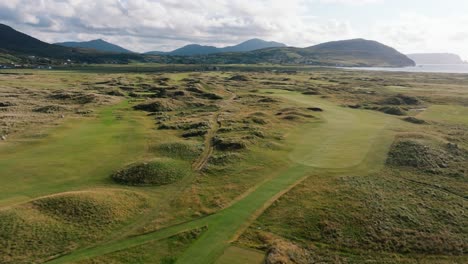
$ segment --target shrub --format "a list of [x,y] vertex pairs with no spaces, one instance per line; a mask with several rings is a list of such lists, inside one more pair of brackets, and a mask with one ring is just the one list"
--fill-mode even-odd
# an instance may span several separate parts
[[396,115],[401,116],[406,114],[406,112],[401,108],[397,106],[383,106],[385,107],[380,107],[376,109],[379,111],[388,114],[392,115]]
[[114,173],[110,177],[117,183],[129,185],[153,185],[157,186],[170,184],[175,182],[188,175],[191,168],[184,162],[167,159],[165,160],[159,160],[147,162],[142,162],[134,163],[121,170]]
[[419,124],[426,124],[426,121],[419,119],[415,117],[407,117],[403,119],[405,121],[410,123]]
[[187,160],[191,160],[199,156],[201,152],[201,148],[199,145],[182,142],[174,142],[170,143],[166,143],[160,144],[157,148],[161,153],[163,155],[168,156],[166,157],[177,158]]

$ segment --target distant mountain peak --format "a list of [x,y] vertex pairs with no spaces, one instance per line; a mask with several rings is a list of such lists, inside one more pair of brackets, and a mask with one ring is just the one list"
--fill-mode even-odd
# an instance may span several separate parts
[[[177,49],[170,52],[164,53],[170,55],[191,56],[198,55],[205,55],[218,53],[233,52],[244,52],[257,50],[267,48],[282,47],[286,47],[286,45],[278,42],[271,41],[267,41],[257,38],[253,38],[236,45],[220,48],[212,46],[203,45],[195,44],[189,44]],[[148,54],[163,54],[160,52],[148,52]]]
[[105,52],[122,53],[134,53],[131,51],[126,49],[119,46],[106,41],[100,38],[99,39],[89,40],[91,41],[75,42],[70,42],[54,43],[57,45],[68,47],[77,48],[81,48],[92,49]]

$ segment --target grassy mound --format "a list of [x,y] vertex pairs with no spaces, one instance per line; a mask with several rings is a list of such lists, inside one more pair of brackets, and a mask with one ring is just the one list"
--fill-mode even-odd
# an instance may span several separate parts
[[133,107],[135,110],[139,110],[149,112],[163,112],[172,111],[178,107],[179,105],[173,102],[174,101],[171,102],[167,100],[155,100],[153,101],[136,105]]
[[107,235],[124,225],[148,207],[145,197],[131,191],[100,190],[93,191],[66,193],[43,198],[9,209],[0,211],[0,263],[41,263],[47,258],[57,254],[75,249],[80,246],[101,240]]
[[419,105],[422,103],[421,102],[418,98],[411,96],[401,94],[397,94],[399,95],[392,96],[385,99],[381,102],[381,104],[394,105]]
[[427,122],[421,119],[419,119],[415,117],[407,117],[403,119],[404,121],[415,124],[426,124]]
[[247,147],[247,143],[245,140],[237,138],[226,138],[219,136],[217,136],[212,139],[214,147],[218,150],[226,151],[227,150],[239,150],[246,149]]
[[158,160],[147,162],[134,163],[115,173],[111,176],[114,181],[121,184],[130,185],[154,185],[156,186],[170,184],[175,182],[186,176],[190,173],[190,166],[184,162],[168,159]]
[[231,77],[227,80],[234,81],[249,81],[249,78],[247,76],[241,75],[235,75]]
[[200,145],[194,143],[184,142],[173,142],[169,143],[164,143],[157,146],[156,149],[163,155],[172,158],[174,158],[186,160],[191,160],[199,156],[202,150]]
[[442,168],[447,168],[451,158],[450,154],[444,150],[430,145],[425,142],[412,139],[403,139],[394,143],[389,153],[387,160],[387,164],[397,166],[402,166],[418,168],[430,172],[434,172]]
[[405,115],[406,115],[406,111],[401,108],[402,107],[394,106],[385,106],[377,108],[378,111],[382,112],[387,114],[400,116]]

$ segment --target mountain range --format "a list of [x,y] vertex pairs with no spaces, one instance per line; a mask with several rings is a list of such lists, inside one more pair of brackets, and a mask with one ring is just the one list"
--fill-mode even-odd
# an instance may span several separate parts
[[463,64],[465,63],[461,58],[459,55],[448,53],[417,53],[415,54],[408,54],[407,56],[418,64]]
[[66,47],[77,48],[84,48],[93,49],[99,51],[107,52],[122,53],[134,53],[131,51],[114,44],[105,41],[101,39],[97,39],[95,40],[88,41],[82,42],[67,42],[55,43],[55,45],[58,45]]
[[[286,47],[286,45],[284,44],[272,41],[266,41],[257,38],[248,40],[237,45],[220,48],[212,46],[207,46],[196,44],[190,44],[169,52],[159,51],[152,51],[143,53],[149,55],[163,55],[186,56],[203,55],[228,52],[244,52],[267,48],[278,47]],[[57,45],[74,48],[81,48],[92,49],[103,52],[126,53],[133,53],[133,52],[120,46],[108,42],[100,39],[81,42],[68,42],[54,43]]]
[[[283,43],[269,42],[258,39],[253,39],[234,46],[219,48],[209,46],[189,45],[168,53],[155,53],[143,54],[131,53],[125,49],[101,40],[87,42],[87,46],[72,44],[65,44],[57,45],[44,42],[20,32],[6,25],[0,24],[0,61],[11,60],[12,55],[17,59],[13,61],[22,61],[29,64],[36,64],[38,57],[57,64],[70,60],[77,63],[127,63],[135,61],[140,62],[197,64],[234,64],[251,63],[300,64],[330,66],[372,66],[395,67],[412,66],[416,64],[405,55],[390,47],[374,41],[362,39],[357,39],[329,42],[305,48],[286,47]],[[122,49],[126,52],[115,52]],[[35,57],[36,62],[30,60]],[[70,45],[68,47],[60,45]]]
[[195,44],[191,44],[177,49],[170,52],[150,51],[145,54],[162,54],[169,55],[186,56],[203,55],[219,53],[232,52],[244,52],[257,50],[266,48],[279,47],[286,47],[286,45],[282,43],[271,41],[266,41],[256,38],[254,38],[241,43],[237,45],[220,48],[212,46],[206,46]]

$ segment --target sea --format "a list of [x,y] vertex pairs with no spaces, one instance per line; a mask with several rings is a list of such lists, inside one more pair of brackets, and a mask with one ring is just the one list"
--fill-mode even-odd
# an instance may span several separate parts
[[430,73],[463,73],[468,74],[468,64],[455,64],[451,65],[439,64],[421,64],[423,65],[418,65],[414,67],[391,68],[389,67],[346,67],[346,69],[360,70],[373,71],[381,71],[402,72],[407,72]]

